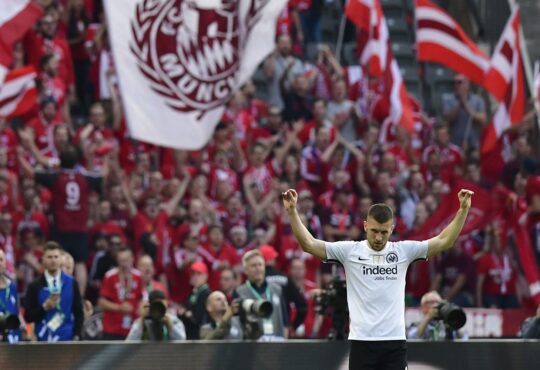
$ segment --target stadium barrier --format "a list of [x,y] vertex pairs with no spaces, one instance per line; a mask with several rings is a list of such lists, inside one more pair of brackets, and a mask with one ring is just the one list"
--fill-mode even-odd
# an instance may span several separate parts
[[[276,343],[236,342],[200,342],[164,343],[82,342],[49,344],[38,344],[0,345],[0,369],[30,369],[127,370],[174,369],[207,370],[213,369],[226,370],[321,370],[348,369],[348,343],[344,341],[295,341]],[[408,343],[409,370],[496,369],[512,370],[523,369],[540,369],[540,341],[508,340],[472,340],[451,342],[423,342],[413,341]]]

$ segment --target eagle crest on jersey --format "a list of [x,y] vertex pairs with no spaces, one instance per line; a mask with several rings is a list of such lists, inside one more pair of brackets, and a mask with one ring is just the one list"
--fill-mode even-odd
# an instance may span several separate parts
[[135,17],[131,23],[132,39],[129,50],[135,55],[140,72],[144,75],[152,89],[163,97],[171,108],[184,112],[198,112],[199,116],[212,109],[224,104],[238,84],[239,62],[247,36],[260,16],[261,10],[269,0],[252,0],[247,12],[240,14],[239,0],[142,0],[137,4]]

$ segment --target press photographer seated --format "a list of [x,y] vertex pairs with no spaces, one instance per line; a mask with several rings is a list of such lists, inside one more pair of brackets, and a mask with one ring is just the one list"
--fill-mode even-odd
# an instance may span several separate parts
[[154,290],[149,293],[148,302],[144,303],[141,309],[141,315],[133,324],[125,341],[134,341],[138,340],[153,341],[186,340],[186,335],[184,325],[180,319],[174,315],[167,313],[168,304],[164,292],[160,290]]
[[206,306],[207,311],[210,317],[210,322],[203,325],[200,329],[200,339],[212,340],[223,339],[243,339],[243,334],[241,324],[238,316],[239,310],[239,302],[235,301],[230,305],[228,304],[227,299],[224,293],[220,291],[214,291],[208,296]]
[[431,291],[422,296],[421,301],[421,309],[424,316],[420,322],[411,324],[407,332],[407,339],[422,339],[432,341],[459,339],[468,339],[468,335],[465,330],[461,329],[466,322],[466,318],[462,309],[458,306],[443,300],[437,291]]

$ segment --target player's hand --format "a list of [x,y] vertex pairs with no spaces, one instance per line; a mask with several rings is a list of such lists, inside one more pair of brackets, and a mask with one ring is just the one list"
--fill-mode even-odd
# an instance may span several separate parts
[[460,208],[463,210],[468,210],[471,206],[471,199],[474,192],[466,189],[461,189],[458,194],[458,196],[460,204]]
[[293,189],[289,189],[283,193],[282,194],[283,203],[286,211],[289,213],[289,212],[293,212],[296,208],[298,197],[297,191]]

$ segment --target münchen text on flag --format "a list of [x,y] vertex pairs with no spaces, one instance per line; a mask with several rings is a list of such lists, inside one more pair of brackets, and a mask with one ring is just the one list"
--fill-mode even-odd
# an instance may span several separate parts
[[439,63],[456,72],[464,75],[469,79],[477,84],[482,85],[484,81],[484,75],[489,66],[489,58],[484,52],[480,50],[474,42],[470,40],[456,21],[442,9],[428,0],[416,0],[415,14],[416,22],[416,35],[417,57],[419,61],[432,62]]
[[38,95],[35,81],[37,74],[34,68],[30,66],[22,67],[8,72],[3,84],[0,85],[0,117],[10,118],[22,115],[26,113],[36,105],[37,96]]
[[116,0],[104,2],[114,58],[131,138],[167,147],[192,150],[201,148],[208,142],[224,110],[224,105],[233,92],[249,79],[262,60],[274,49],[276,21],[286,2],[282,0]]
[[[387,101],[390,108],[389,112],[389,116],[392,121],[398,123],[406,128],[409,132],[413,132],[414,128],[414,122],[412,109],[406,88],[402,78],[401,72],[392,52],[390,43],[388,27],[382,11],[382,8],[378,0],[350,0],[346,9],[346,15],[360,30],[368,35],[363,48],[360,52],[360,62],[367,70],[370,75],[382,78],[384,82],[384,96]],[[366,17],[369,22],[366,29]],[[368,17],[365,13],[369,13]]]
[[7,74],[9,65],[11,64],[13,48],[14,44],[27,32],[42,15],[43,11],[39,5],[29,0],[0,0],[0,85]]
[[491,59],[490,67],[486,74],[484,85],[493,96],[499,101],[499,105],[492,119],[492,122],[486,127],[481,146],[481,152],[486,153],[495,148],[499,139],[504,132],[513,125],[519,124],[522,120],[524,116],[525,93],[524,78],[520,49],[520,21],[519,10],[516,8],[511,15]]

